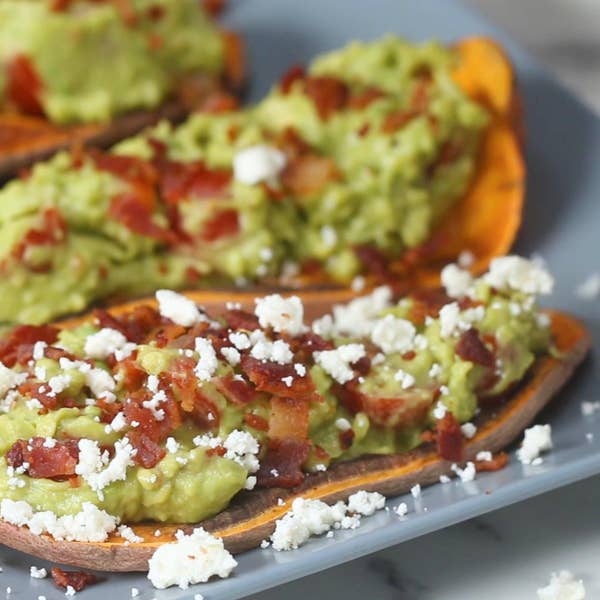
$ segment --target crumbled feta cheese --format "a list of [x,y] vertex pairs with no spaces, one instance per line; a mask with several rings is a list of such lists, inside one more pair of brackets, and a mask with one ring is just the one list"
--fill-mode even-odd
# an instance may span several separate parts
[[464,250],[460,252],[460,253],[457,259],[457,263],[459,267],[463,268],[463,269],[471,267],[475,261],[475,257],[473,253],[468,250]]
[[205,321],[206,317],[202,314],[194,302],[183,295],[170,290],[163,289],[157,291],[155,295],[159,305],[159,312],[162,317],[169,319],[176,324],[185,327],[190,327],[198,322]]
[[242,332],[233,332],[228,335],[229,340],[233,345],[233,346],[239,350],[244,350],[250,348],[251,344],[250,337],[249,339],[248,335]]
[[412,349],[416,331],[415,327],[410,321],[393,316],[390,314],[374,322],[370,339],[386,353],[398,352],[403,353]]
[[336,419],[335,424],[336,428],[341,431],[346,431],[351,430],[352,426],[349,420],[343,417],[341,418]]
[[85,373],[86,384],[90,389],[95,397],[98,398],[111,394],[116,388],[116,383],[114,378],[106,370],[99,368],[93,368]]
[[60,517],[50,511],[34,512],[32,507],[26,501],[15,501],[8,499],[3,499],[0,504],[0,515],[2,519],[16,526],[27,526],[34,535],[48,534],[59,540],[90,542],[102,542],[106,540],[109,533],[115,530],[117,523],[117,519],[98,508],[90,502],[83,502],[81,512],[74,515],[68,515]]
[[361,275],[356,275],[353,279],[351,283],[351,287],[352,291],[357,292],[361,292],[365,287],[366,282],[365,277]]
[[54,376],[49,379],[48,384],[53,394],[59,394],[65,390],[69,386],[72,381],[71,375],[66,374],[59,374]]
[[474,480],[476,476],[476,471],[475,466],[473,462],[469,461],[466,465],[464,469],[457,466],[459,465],[453,464],[451,467],[452,471],[458,475],[462,482],[470,482]]
[[439,478],[440,483],[444,484],[449,483],[451,482],[451,478],[448,476],[444,474],[441,474]]
[[296,372],[300,377],[304,377],[306,374],[307,370],[305,366],[303,364],[299,363],[295,363],[294,365],[294,369]]
[[169,453],[175,453],[179,450],[180,446],[180,444],[172,437],[168,437],[166,440],[165,444],[166,448]]
[[288,376],[281,378],[281,380],[288,388],[292,387],[293,382],[294,380],[293,376]]
[[596,273],[592,273],[575,289],[575,293],[580,299],[590,301],[600,297],[600,274]]
[[237,430],[233,430],[222,443],[227,452],[223,457],[237,462],[246,469],[249,473],[253,473],[257,471],[259,467],[259,462],[257,457],[260,448],[257,440],[248,432]]
[[563,570],[558,573],[552,573],[549,585],[537,590],[537,594],[538,600],[585,600],[586,596],[586,591],[582,580],[576,580],[572,573],[566,570]]
[[86,357],[94,359],[104,360],[118,350],[123,350],[127,347],[132,352],[136,345],[130,346],[126,338],[121,332],[111,328],[102,328],[97,332],[88,336],[85,341],[84,350]]
[[544,425],[536,425],[525,430],[524,437],[521,447],[517,451],[517,457],[522,463],[528,465],[533,463],[538,464],[541,462],[540,454],[552,448],[551,429],[551,425],[548,424]]
[[31,566],[30,569],[30,577],[36,579],[43,579],[47,577],[47,570],[44,568],[38,568],[35,566]]
[[477,428],[473,423],[469,422],[468,422],[461,425],[461,431],[463,435],[465,438],[469,439],[473,438],[476,434],[477,430]]
[[248,476],[245,482],[244,489],[248,490],[252,490],[255,488],[257,481],[257,477],[252,475],[253,476]]
[[127,425],[125,416],[123,412],[118,412],[115,416],[111,422],[110,427],[113,431],[118,432],[123,430]]
[[408,512],[408,507],[406,503],[402,502],[397,506],[393,509],[396,514],[401,517],[405,517]]
[[261,331],[252,336],[255,341],[250,354],[254,359],[275,362],[279,364],[288,364],[293,361],[294,356],[288,343],[282,340],[271,341],[266,338]]
[[394,374],[394,379],[399,382],[400,382],[402,389],[408,389],[415,385],[416,380],[414,376],[400,369]]
[[34,361],[38,361],[44,358],[45,354],[45,350],[47,347],[47,343],[43,341],[37,341],[33,346],[32,357]]
[[351,366],[366,355],[365,347],[361,344],[348,344],[340,346],[334,350],[328,350],[312,353],[317,364],[321,366],[325,372],[335,379],[338,383],[342,384],[346,383],[354,378],[354,372]]
[[272,327],[275,332],[286,332],[293,336],[297,335],[305,330],[303,319],[304,308],[301,300],[296,296],[285,298],[278,294],[275,294],[260,298],[255,299],[256,304],[255,313],[258,318],[260,326],[264,328]]
[[227,361],[230,365],[235,366],[240,363],[241,359],[241,354],[236,348],[232,347],[225,347],[221,349],[222,355]]
[[78,443],[79,453],[79,460],[75,470],[78,475],[82,476],[91,489],[97,492],[99,498],[103,499],[102,489],[113,482],[126,479],[127,468],[133,465],[133,458],[137,452],[126,437],[116,441],[114,447],[115,451],[113,458],[109,460],[108,451],[101,452],[97,441],[86,439],[80,439]]
[[382,509],[385,505],[385,498],[382,494],[375,492],[368,492],[364,490],[361,490],[349,496],[347,507],[350,512],[360,514],[364,516],[369,516],[373,514],[378,510]]
[[139,593],[139,589],[135,587],[132,587],[131,590],[131,597],[134,598],[138,597],[140,592]]
[[452,298],[460,298],[468,295],[473,282],[473,278],[470,272],[462,269],[455,264],[448,264],[441,270],[441,282],[446,291],[447,295]]
[[302,498],[297,498],[293,501],[291,510],[281,519],[277,520],[275,530],[271,537],[272,546],[277,551],[295,549],[308,540],[311,535],[319,535],[329,530],[337,522],[341,522],[346,515],[346,507],[343,502],[339,502],[332,506],[318,500],[309,500]]
[[143,542],[144,538],[137,535],[135,533],[131,527],[124,525],[120,525],[117,530],[120,536],[126,540],[131,543],[136,543]]
[[149,568],[148,577],[155,588],[162,589],[175,585],[185,590],[189,585],[208,581],[214,575],[224,578],[228,577],[233,569],[237,566],[237,562],[225,548],[221,539],[214,537],[202,528],[196,528],[191,535],[185,535],[180,529],[176,534],[177,541],[160,546],[154,553],[148,562]]
[[321,236],[323,243],[326,247],[330,249],[335,247],[338,238],[336,230],[332,226],[328,225],[324,225],[320,230]]
[[493,456],[491,452],[489,451],[481,451],[477,453],[476,458],[477,461],[489,462],[493,460]]
[[448,410],[446,406],[442,401],[438,401],[432,413],[435,419],[439,419],[437,420],[443,419],[446,414]]
[[65,596],[70,597],[71,597],[75,596],[77,592],[76,591],[74,587],[70,585],[68,585],[65,592]]
[[434,363],[429,370],[428,375],[433,379],[437,378],[438,376],[442,374],[443,370],[440,364],[436,363]]
[[543,266],[525,258],[513,255],[494,258],[490,264],[489,271],[482,278],[492,286],[501,290],[505,289],[519,291],[526,294],[551,294],[554,283],[553,278]]
[[421,488],[420,484],[415,484],[410,490],[411,494],[413,498],[417,499],[421,497]]
[[233,159],[233,166],[234,178],[241,183],[248,185],[254,185],[264,181],[266,182],[273,181],[285,167],[287,161],[284,153],[275,147],[263,144],[251,146],[237,152]]
[[24,382],[27,377],[27,373],[18,373],[7,367],[0,361],[0,397],[3,397],[12,389]]
[[590,416],[594,414],[600,410],[600,401],[583,401],[581,404],[581,409],[582,415],[586,416]]
[[196,377],[201,381],[209,381],[218,367],[218,359],[214,348],[211,341],[205,338],[197,337],[195,340],[195,350],[199,355],[199,359],[194,370]]
[[165,416],[165,410],[159,407],[163,402],[167,401],[166,393],[162,390],[155,392],[151,398],[142,402],[143,407],[150,410],[156,420],[160,421],[164,420]]
[[440,331],[441,338],[447,338],[453,335],[458,329],[460,321],[460,310],[459,306],[456,302],[452,302],[443,306],[439,311]]

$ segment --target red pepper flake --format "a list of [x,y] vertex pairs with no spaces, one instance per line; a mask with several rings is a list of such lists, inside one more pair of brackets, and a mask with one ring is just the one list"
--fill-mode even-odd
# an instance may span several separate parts
[[81,591],[89,585],[93,584],[98,582],[98,577],[93,574],[81,571],[66,571],[58,567],[53,567],[51,570],[51,574],[54,581],[57,586],[63,589],[72,588],[77,592]]
[[6,66],[6,74],[5,91],[7,98],[25,113],[35,115],[44,115],[43,105],[42,107],[41,97],[43,93],[44,85],[42,80],[37,70],[33,64],[30,58],[23,54],[17,54],[10,60]]
[[325,121],[335,112],[345,107],[349,97],[349,88],[341,79],[327,76],[317,76],[305,78],[305,94],[312,99],[318,114],[321,119]]
[[297,81],[303,80],[306,76],[306,72],[304,66],[298,64],[290,67],[282,77],[280,81],[280,89],[282,93],[287,95],[291,90],[292,85]]
[[447,411],[443,418],[437,422],[436,431],[437,451],[440,456],[446,460],[452,461],[457,463],[462,462],[463,456],[463,437],[460,425],[452,413]]
[[485,345],[482,341],[479,335],[479,331],[475,328],[471,328],[462,334],[455,348],[456,354],[463,360],[468,361],[490,368],[494,368],[495,364],[495,359],[494,355]]

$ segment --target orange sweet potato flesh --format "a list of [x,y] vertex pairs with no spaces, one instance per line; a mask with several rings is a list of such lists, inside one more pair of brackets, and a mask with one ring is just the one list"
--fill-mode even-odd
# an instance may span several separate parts
[[[442,474],[451,474],[451,464],[439,457],[433,443],[426,443],[409,453],[384,456],[370,456],[334,465],[326,472],[309,475],[300,487],[293,489],[264,489],[240,493],[227,510],[199,524],[222,538],[230,551],[239,552],[255,547],[272,533],[276,520],[285,514],[295,497],[313,498],[331,502],[346,498],[358,490],[378,491],[388,496],[406,493],[415,483],[426,485],[436,483]],[[555,344],[560,354],[539,358],[512,397],[499,405],[483,409],[474,421],[477,426],[477,434],[465,443],[465,460],[474,460],[477,453],[483,450],[498,452],[516,439],[554,395],[568,380],[589,351],[591,339],[583,324],[567,314],[548,311]],[[105,543],[89,543],[58,541],[46,536],[33,536],[25,526],[20,528],[0,521],[0,543],[45,559],[84,568],[108,571],[147,571],[147,561],[158,546],[173,541],[177,529],[191,530],[193,525],[144,523],[132,525],[136,534],[145,539],[141,543],[126,543],[122,537],[113,535]],[[223,294],[211,292],[192,292],[187,295],[216,315],[222,308]],[[331,304],[325,297],[330,294],[302,293],[307,313],[312,317],[322,314]],[[129,303],[112,311],[117,314],[130,310],[135,303]],[[59,325],[69,328],[79,323],[82,319],[73,319]],[[246,305],[250,300],[249,295],[241,298]],[[282,498],[286,504],[280,506],[277,498]],[[154,534],[158,527],[161,533],[157,538]]]

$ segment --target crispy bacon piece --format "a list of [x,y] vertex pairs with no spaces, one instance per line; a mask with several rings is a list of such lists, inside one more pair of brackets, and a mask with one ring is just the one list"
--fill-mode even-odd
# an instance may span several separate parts
[[210,169],[201,161],[186,163],[158,159],[153,162],[160,170],[161,176],[159,184],[162,197],[167,204],[176,204],[182,200],[192,197],[200,199],[209,198],[222,198],[226,196],[232,177],[231,171],[223,169]]
[[207,12],[210,16],[215,17],[219,16],[225,8],[227,0],[201,0],[203,9]]
[[417,75],[418,77],[414,85],[414,86],[410,101],[410,105],[413,110],[418,113],[423,113],[427,111],[429,103],[429,92],[433,79],[431,71],[424,66]]
[[373,102],[386,96],[385,92],[375,87],[370,87],[363,91],[350,97],[348,104],[350,108],[361,110],[369,106]]
[[313,148],[303,139],[294,127],[287,127],[274,139],[275,143],[286,155],[290,159],[297,156],[309,154]]
[[57,408],[59,404],[59,399],[58,395],[51,393],[49,386],[33,380],[27,380],[17,388],[20,395],[26,398],[38,400],[46,410],[51,410]]
[[302,467],[309,455],[310,445],[306,440],[289,439],[281,440],[270,440],[266,456],[261,461],[260,469],[257,473],[257,482],[260,487],[275,487],[290,488],[300,484],[304,478]]
[[141,466],[148,469],[154,467],[163,459],[166,454],[166,450],[159,445],[148,435],[136,429],[132,429],[127,435],[131,444],[137,451],[134,461]]
[[201,238],[207,242],[213,242],[226,237],[230,237],[238,234],[240,230],[238,212],[233,209],[226,209],[215,212],[214,215],[205,222]]
[[[272,361],[264,362],[247,355],[242,357],[241,366],[251,382],[256,386],[257,391],[266,392],[270,394],[307,401],[316,398],[316,389],[311,377],[307,372],[302,378],[295,370],[293,364],[287,364],[281,365]],[[291,385],[287,385],[286,381],[291,381]],[[291,380],[286,379],[291,376]]]
[[28,463],[27,471],[28,475],[33,478],[64,479],[75,475],[75,468],[78,462],[79,452],[77,440],[57,441],[53,447],[45,447],[45,437],[35,437],[29,440],[20,439],[16,441],[7,453],[6,458],[8,464],[15,468],[21,467],[24,463]]
[[505,452],[501,451],[493,455],[492,460],[490,461],[474,460],[475,467],[477,472],[490,472],[499,470],[503,468],[508,464],[509,460],[509,455]]
[[341,450],[348,450],[352,445],[355,435],[354,431],[351,429],[349,429],[344,431],[340,431],[339,436],[338,434]]
[[146,17],[152,21],[156,22],[162,20],[165,15],[165,8],[158,4],[151,4],[146,11]]
[[214,383],[218,390],[226,397],[229,402],[239,406],[244,406],[253,401],[256,397],[256,390],[246,381],[229,374],[229,375],[215,379]]
[[310,76],[305,79],[305,94],[312,99],[318,114],[321,119],[325,121],[335,112],[345,107],[349,97],[349,88],[342,80],[334,77],[326,76]]
[[389,276],[389,260],[381,250],[372,245],[358,245],[354,247],[354,251],[358,259],[365,266],[365,271],[372,274],[381,279],[387,279]]
[[35,115],[43,115],[44,111],[41,101],[41,96],[43,92],[44,86],[43,82],[37,70],[31,61],[30,58],[22,54],[17,54],[10,60],[6,66],[6,72],[5,93],[8,99],[24,113]]
[[246,78],[246,62],[244,45],[241,36],[232,31],[222,30],[221,35],[223,40],[224,52],[224,72],[225,78],[230,87],[237,91],[243,88]]
[[446,460],[457,462],[461,462],[463,457],[463,437],[460,425],[452,413],[447,411],[443,418],[437,421],[436,434],[437,451],[440,456]]
[[51,575],[56,585],[62,589],[73,588],[76,592],[80,592],[89,585],[98,582],[98,577],[93,574],[81,571],[66,571],[58,567],[53,567],[51,570]]
[[134,183],[156,184],[159,178],[159,174],[155,166],[150,162],[137,157],[113,154],[103,152],[97,149],[91,149],[86,152],[93,162],[97,169],[108,172],[124,180]]
[[455,348],[456,354],[462,359],[466,361],[470,361],[488,368],[493,368],[495,365],[495,359],[494,355],[485,345],[481,340],[478,329],[472,327],[468,330],[463,332]]
[[327,157],[322,157],[315,154],[307,154],[295,157],[290,160],[281,174],[280,178],[283,185],[290,190],[293,194],[301,197],[313,195],[320,192],[331,182],[339,178],[339,173],[334,160]]
[[387,114],[382,124],[382,131],[385,133],[390,134],[394,133],[405,126],[408,123],[419,115],[418,112],[411,110],[397,110]]
[[439,288],[434,288],[430,289],[424,289],[416,291],[410,294],[412,305],[410,312],[410,320],[416,323],[424,323],[426,316],[437,317],[441,308],[453,300],[447,295],[443,289]]
[[218,92],[210,95],[204,99],[199,109],[201,112],[205,112],[213,114],[219,114],[233,111],[239,108],[239,100],[233,95],[222,92]]
[[269,437],[271,440],[278,439],[284,439],[305,440],[308,436],[308,402],[300,399],[287,398],[275,396],[271,401],[271,413],[269,421]]
[[235,330],[243,329],[245,330],[252,331],[260,328],[258,318],[250,312],[238,309],[228,309],[222,316],[229,328]]
[[249,426],[260,431],[268,431],[269,425],[268,421],[259,415],[252,413],[248,413],[244,415],[244,422]]
[[161,319],[160,315],[156,309],[146,305],[136,305],[134,309],[121,316],[114,316],[105,310],[99,309],[94,310],[93,317],[101,328],[112,328],[118,330],[131,342],[140,343],[151,337],[153,332],[161,323]]
[[335,346],[333,342],[322,337],[312,331],[308,331],[299,335],[292,337],[285,336],[285,340],[289,345],[296,361],[305,365],[311,364],[313,360],[313,352],[333,349]]
[[280,81],[280,89],[283,94],[287,94],[289,93],[294,82],[304,79],[306,76],[306,71],[303,65],[298,64],[292,66],[285,72]]
[[8,333],[0,338],[0,360],[6,367],[14,367],[19,356],[19,351],[21,347],[25,347],[29,351],[37,341],[43,341],[48,344],[52,344],[58,339],[58,329],[50,325],[32,326],[34,325],[21,325],[14,328]]

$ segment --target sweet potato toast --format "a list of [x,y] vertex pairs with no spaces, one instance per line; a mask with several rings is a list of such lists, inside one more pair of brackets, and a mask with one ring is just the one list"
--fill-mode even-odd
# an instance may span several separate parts
[[223,31],[225,69],[222,75],[196,74],[188,77],[180,82],[175,94],[156,109],[133,111],[114,118],[109,122],[69,125],[58,125],[41,116],[30,115],[7,109],[0,111],[0,181],[5,180],[38,161],[49,157],[61,150],[73,147],[84,146],[109,147],[120,140],[134,135],[140,131],[165,119],[175,123],[181,122],[191,111],[205,109],[216,110],[225,103],[228,108],[236,105],[236,97],[242,93],[245,82],[246,72],[243,44],[240,36],[232,32]]
[[[441,474],[451,474],[451,462],[439,458],[433,443],[425,443],[415,450],[404,454],[383,456],[368,456],[334,465],[326,472],[309,475],[299,487],[290,489],[273,488],[241,493],[221,514],[200,523],[204,528],[221,537],[230,551],[239,552],[255,547],[272,533],[276,521],[289,509],[290,501],[299,496],[331,502],[346,498],[357,490],[378,491],[389,496],[406,492],[417,483],[424,485],[436,482]],[[514,440],[567,381],[590,348],[590,337],[583,325],[571,316],[556,312],[548,312],[554,344],[559,353],[557,357],[548,355],[537,360],[525,378],[507,400],[484,407],[474,420],[478,433],[464,444],[464,460],[471,460],[482,450],[496,452],[503,449]],[[132,526],[135,533],[144,538],[143,542],[126,543],[122,537],[112,536],[104,543],[88,543],[57,541],[47,536],[35,536],[27,530],[0,521],[0,540],[8,546],[50,560],[85,568],[109,571],[147,571],[147,561],[159,545],[172,540],[176,529],[191,530],[191,525],[160,525],[161,535],[155,538],[156,524],[141,524]],[[328,305],[322,295],[310,294],[303,297],[307,315],[318,316]],[[196,292],[187,296],[209,309],[217,310],[222,307],[219,295]],[[130,304],[112,313],[116,316],[132,308]],[[67,328],[79,324],[77,319],[62,324]],[[286,501],[284,506],[278,505],[278,497]]]

